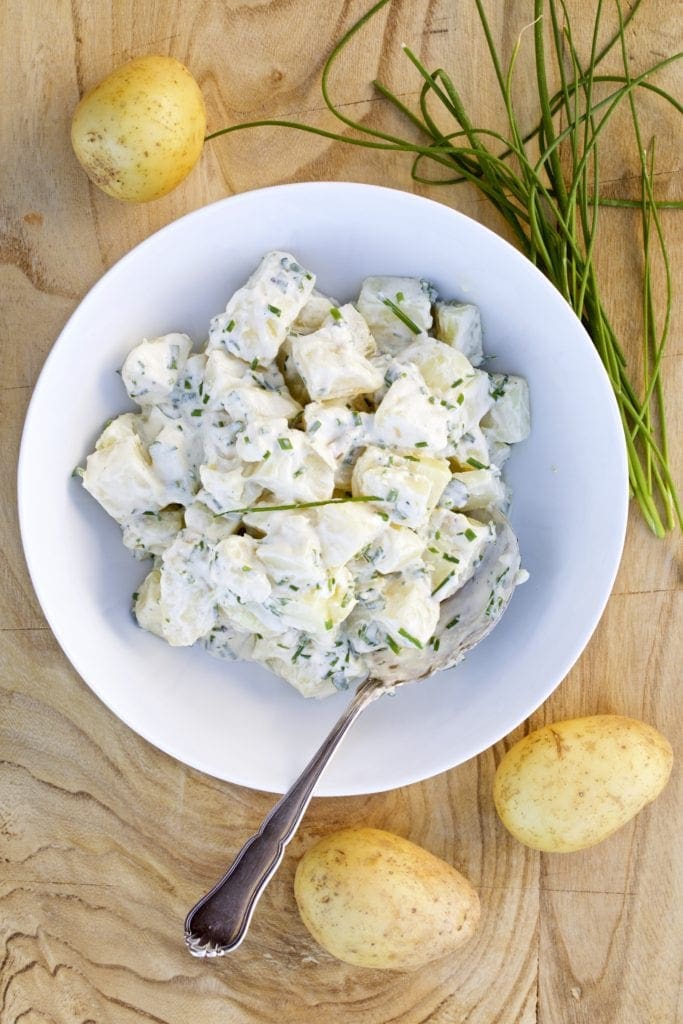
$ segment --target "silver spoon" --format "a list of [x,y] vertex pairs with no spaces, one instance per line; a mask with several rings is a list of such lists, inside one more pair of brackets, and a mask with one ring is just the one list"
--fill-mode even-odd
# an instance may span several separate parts
[[354,697],[327,737],[289,790],[275,805],[257,832],[242,847],[228,871],[188,914],[185,923],[185,940],[191,954],[198,957],[219,957],[239,946],[245,936],[258,900],[283,859],[285,846],[292,839],[309,803],[318,779],[352,724],[370,703],[403,683],[422,679],[456,664],[493,629],[505,610],[516,585],[520,562],[517,540],[507,520],[496,512],[491,527],[493,535],[471,579],[442,604],[436,635],[440,640],[436,651],[433,647],[402,653],[400,659],[388,651],[373,656],[371,676],[358,687]]

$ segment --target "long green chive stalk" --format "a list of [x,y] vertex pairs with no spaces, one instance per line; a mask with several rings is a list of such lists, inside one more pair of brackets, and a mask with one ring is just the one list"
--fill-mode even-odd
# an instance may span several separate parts
[[[520,249],[558,288],[586,327],[604,364],[616,397],[625,436],[631,490],[650,529],[659,537],[676,526],[683,528],[681,508],[669,467],[665,409],[661,373],[669,332],[672,301],[670,263],[659,211],[682,208],[682,200],[659,201],[654,196],[655,144],[644,145],[636,102],[637,90],[648,90],[683,114],[683,105],[649,78],[683,56],[681,52],[664,58],[636,76],[631,73],[624,33],[643,0],[635,0],[625,18],[617,0],[618,29],[605,45],[597,49],[605,0],[597,0],[590,54],[585,64],[577,51],[565,0],[533,0],[533,48],[540,115],[533,131],[522,132],[511,93],[522,41],[520,35],[507,68],[502,66],[481,0],[474,0],[509,125],[505,135],[476,125],[465,109],[453,80],[441,67],[431,72],[407,46],[402,47],[421,81],[417,112],[412,110],[382,83],[374,81],[375,89],[424,137],[420,143],[375,129],[346,116],[330,98],[329,77],[336,60],[352,39],[391,0],[379,0],[354,24],[333,49],[324,66],[321,87],[326,106],[353,134],[343,134],[292,121],[262,120],[235,125],[209,134],[206,141],[238,130],[266,126],[288,127],[352,145],[413,154],[411,177],[418,183],[456,186],[467,181],[476,187],[505,218]],[[642,348],[642,389],[637,388],[602,299],[595,263],[603,207],[640,209],[643,241]],[[641,195],[639,200],[602,197],[600,193],[600,146],[606,126],[622,103],[627,102],[641,169]],[[662,317],[654,307],[652,262],[657,249],[665,275],[665,309]],[[618,44],[623,70],[618,74],[597,74],[602,61]],[[450,117],[454,131],[444,131],[438,126],[432,108]],[[561,87],[551,93],[548,68],[553,68]],[[439,168],[439,176],[425,175],[423,165]],[[550,24],[551,45],[545,46],[545,27]]]

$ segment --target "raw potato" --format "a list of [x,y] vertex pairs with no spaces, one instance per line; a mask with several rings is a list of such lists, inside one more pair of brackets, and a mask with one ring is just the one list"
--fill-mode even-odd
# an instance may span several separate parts
[[187,68],[171,57],[150,55],[132,60],[115,70],[80,101],[73,116],[71,135],[74,151],[92,181],[110,196],[127,201],[147,201],[161,197],[178,185],[192,169],[201,154],[206,127],[206,112],[199,87]]
[[669,779],[673,757],[670,743],[648,724],[620,716],[599,715],[556,723],[537,730],[513,745],[498,766],[494,782],[494,802],[503,824],[521,843],[548,852],[576,851],[599,843],[625,824],[648,803],[655,799]]
[[304,923],[315,939],[335,957],[353,965],[400,970],[413,969],[455,950],[473,934],[479,918],[479,898],[469,882],[455,869],[429,852],[401,837],[374,828],[348,828],[327,836],[307,851],[297,867],[294,888],[298,908]]

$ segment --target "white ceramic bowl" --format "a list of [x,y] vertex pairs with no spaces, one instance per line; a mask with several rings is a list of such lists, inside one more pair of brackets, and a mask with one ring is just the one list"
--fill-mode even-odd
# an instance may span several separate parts
[[398,191],[350,183],[292,184],[238,195],[189,214],[146,240],[115,265],[85,297],[52,349],[35,389],[24,428],[19,468],[19,509],[25,556],[40,603],[63,650],[89,686],[130,727],[172,756],[217,777],[258,789],[284,792],[337,717],[349,696],[309,701],[257,665],[216,661],[200,649],[173,649],[136,626],[129,611],[131,593],[147,570],[123,548],[118,527],[70,475],[91,448],[106,419],[129,406],[117,371],[129,349],[141,338],[180,329],[202,342],[210,319],[269,249],[289,250],[318,275],[319,288],[344,301],[356,296],[363,277],[378,274],[421,276],[433,281],[442,295],[477,303],[482,311],[489,367],[525,375],[530,385],[533,423],[529,440],[515,447],[505,470],[514,492],[511,517],[531,579],[517,591],[499,627],[461,666],[375,703],[354,727],[318,786],[319,795],[346,795],[380,791],[424,779],[477,755],[515,727],[545,700],[582,652],[603,611],[621,557],[627,510],[627,477],[624,446],[616,405],[605,373],[587,334],[557,291],[517,251],[479,224],[442,205]]

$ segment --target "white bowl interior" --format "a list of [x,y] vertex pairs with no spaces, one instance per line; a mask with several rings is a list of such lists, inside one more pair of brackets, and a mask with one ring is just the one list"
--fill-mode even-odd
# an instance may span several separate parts
[[430,777],[484,750],[528,716],[558,684],[584,648],[604,608],[622,551],[627,507],[627,475],[621,427],[609,382],[588,336],[558,292],[515,250],[477,223],[441,205],[401,192],[345,182],[288,185],[242,194],[194,212],[147,239],[111,269],[83,300],[54,346],[35,389],[24,431],[19,468],[20,523],[27,561],[40,603],[62,648],[88,685],[130,727],[176,758],[225,780],[283,793],[349,700],[343,693],[323,701],[306,701],[285,683],[255,665],[216,661],[200,649],[173,649],[137,627],[129,611],[131,595],[148,569],[121,546],[119,529],[70,474],[91,448],[106,418],[130,406],[117,371],[127,352],[140,338],[180,329],[202,342],[209,322],[268,249],[287,249],[318,275],[318,287],[342,301],[354,298],[364,277],[371,274],[417,275],[431,279],[443,296],[476,302],[482,309],[489,368],[523,374],[528,379],[532,398],[532,435],[514,450],[505,472],[514,492],[511,517],[531,579],[517,591],[499,627],[460,667],[378,701],[356,724],[316,789],[319,795],[346,795],[384,790]]

